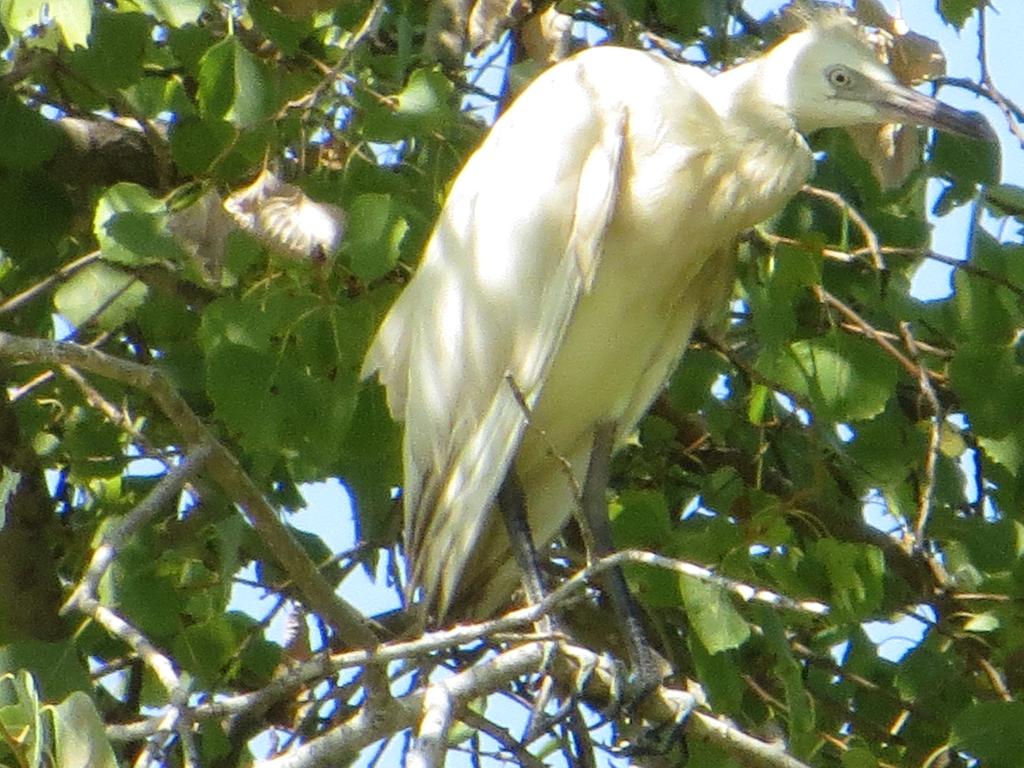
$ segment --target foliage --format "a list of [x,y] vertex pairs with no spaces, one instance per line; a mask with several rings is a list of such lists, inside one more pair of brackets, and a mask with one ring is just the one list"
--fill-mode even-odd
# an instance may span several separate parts
[[[450,17],[443,2],[205,2],[1,0],[0,17],[7,54],[0,65],[0,372],[8,397],[0,406],[0,502],[0,763],[33,766],[143,763],[233,766],[252,762],[250,738],[273,728],[298,765],[337,765],[416,724],[419,699],[388,698],[387,673],[399,698],[449,674],[457,712],[449,743],[482,755],[500,748],[526,763],[495,690],[529,704],[540,659],[508,631],[531,631],[528,621],[424,640],[400,614],[371,624],[332,594],[354,567],[389,575],[402,569],[394,488],[400,484],[400,437],[377,386],[357,379],[362,355],[380,318],[415,266],[449,183],[486,128],[465,106],[505,104],[507,83],[540,68],[522,12],[479,2],[472,17]],[[1024,617],[1020,584],[1024,543],[1024,242],[1024,191],[999,181],[998,156],[964,139],[942,136],[925,149],[925,163],[891,188],[845,132],[814,136],[821,158],[814,186],[739,245],[740,271],[730,318],[699,336],[633,444],[614,460],[610,506],[617,543],[712,569],[675,571],[631,561],[627,574],[650,619],[650,633],[673,666],[672,691],[698,680],[706,698],[685,726],[690,735],[708,735],[711,715],[728,717],[737,733],[783,733],[789,754],[811,765],[924,765],[938,761],[1019,766]],[[726,0],[626,2],[557,4],[596,33],[727,63],[779,33]],[[310,212],[344,209],[347,229],[338,252],[296,254],[230,219],[219,204],[269,164]],[[607,701],[604,657],[591,658],[592,682],[571,660],[617,648],[603,604],[591,599],[567,612],[580,652],[549,667],[561,684],[579,683],[587,719],[562,718],[529,750],[555,763],[585,764],[587,724]],[[337,556],[317,536],[288,528],[303,484],[337,477],[352,494],[360,547]],[[295,613],[287,643],[269,640],[266,622],[233,608],[231,592],[240,572],[253,564],[261,586]],[[930,252],[924,186],[935,177],[946,186],[936,212],[975,205],[966,254]],[[692,765],[772,762],[749,745],[694,738],[668,758]],[[912,275],[929,258],[954,264],[953,290],[947,298],[922,303],[909,293]],[[494,42],[496,61],[511,51],[508,76],[494,89],[463,64],[466,47]],[[878,654],[869,622],[917,625],[921,637],[901,659]],[[958,26],[980,10],[975,0],[942,0],[937,11]],[[557,543],[560,565],[584,561],[573,530]],[[615,735],[642,741],[635,712],[613,716]],[[745,600],[741,584],[771,590],[789,600]],[[982,226],[982,209],[1003,221],[999,237]],[[379,665],[354,651],[380,640]],[[991,82],[979,90],[1008,106]],[[478,665],[479,680],[456,676]]]

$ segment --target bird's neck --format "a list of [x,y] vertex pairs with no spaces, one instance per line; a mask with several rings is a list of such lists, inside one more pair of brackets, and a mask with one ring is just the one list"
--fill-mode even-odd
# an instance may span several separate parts
[[758,135],[777,132],[790,133],[798,129],[787,107],[788,94],[784,93],[785,83],[779,83],[764,65],[764,59],[756,59],[723,72],[716,76],[716,109],[729,126],[739,126]]

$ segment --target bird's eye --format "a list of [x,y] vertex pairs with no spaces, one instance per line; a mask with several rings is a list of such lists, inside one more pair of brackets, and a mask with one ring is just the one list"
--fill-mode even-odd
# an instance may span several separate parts
[[828,80],[831,85],[838,88],[842,88],[849,87],[853,82],[853,74],[848,68],[841,66],[836,66],[828,70],[826,74]]

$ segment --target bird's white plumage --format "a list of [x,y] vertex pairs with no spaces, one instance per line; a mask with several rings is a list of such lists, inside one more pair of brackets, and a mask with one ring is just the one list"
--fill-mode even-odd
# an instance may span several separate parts
[[[427,610],[438,620],[448,612],[486,614],[505,600],[519,580],[502,526],[494,513],[495,494],[513,462],[526,494],[530,526],[538,543],[551,540],[572,513],[597,425],[615,422],[618,441],[631,432],[674,368],[696,324],[725,301],[733,280],[731,249],[737,234],[780,209],[812,173],[812,154],[797,128],[818,127],[829,113],[835,126],[881,119],[879,108],[854,101],[828,104],[827,66],[837,54],[843,63],[892,80],[851,25],[829,22],[793,35],[765,56],[715,77],[652,53],[611,47],[590,49],[546,71],[518,97],[466,164],[453,185],[415,277],[392,307],[367,355],[363,375],[379,372],[394,417],[404,420],[406,543],[414,583],[422,588]],[[800,77],[814,100],[800,102]]]

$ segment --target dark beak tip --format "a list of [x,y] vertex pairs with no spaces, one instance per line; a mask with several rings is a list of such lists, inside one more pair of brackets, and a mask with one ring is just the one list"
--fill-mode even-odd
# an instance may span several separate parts
[[971,123],[969,137],[978,140],[998,144],[999,139],[997,134],[987,119],[982,113],[975,111],[968,111],[963,114],[968,118]]

